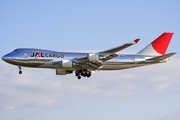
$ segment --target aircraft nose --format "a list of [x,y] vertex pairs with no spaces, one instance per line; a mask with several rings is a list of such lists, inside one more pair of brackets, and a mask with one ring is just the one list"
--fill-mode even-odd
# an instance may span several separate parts
[[3,61],[7,62],[10,58],[6,55],[5,54],[2,58]]
[[5,61],[6,59],[6,55],[2,57],[2,60]]

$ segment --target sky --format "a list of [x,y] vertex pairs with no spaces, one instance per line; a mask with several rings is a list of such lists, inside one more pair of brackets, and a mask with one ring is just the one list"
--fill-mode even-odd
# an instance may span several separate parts
[[50,1],[46,0],[15,0],[0,0],[0,57],[18,48],[41,48],[50,50],[61,51],[86,52],[94,52],[109,49],[131,41],[137,38],[141,38],[139,43],[118,53],[137,53],[157,37],[164,32],[173,32],[174,34],[167,52],[177,52],[177,54],[171,57],[167,63],[126,70],[112,71],[96,71],[90,79],[84,78],[78,80],[74,75],[58,76],[55,75],[55,70],[45,69],[23,68],[23,74],[19,76],[17,66],[10,65],[0,60],[0,120],[53,120],[57,120],[61,119],[66,120],[101,120],[99,119],[108,120],[121,120],[176,120],[180,120],[180,76],[179,72],[180,64],[179,44],[180,36],[179,32],[180,28],[179,24],[180,18],[180,1],[158,0],[145,1],[141,0],[113,0],[109,1],[105,0],[94,0],[88,1],[80,0],[72,1],[54,0]]

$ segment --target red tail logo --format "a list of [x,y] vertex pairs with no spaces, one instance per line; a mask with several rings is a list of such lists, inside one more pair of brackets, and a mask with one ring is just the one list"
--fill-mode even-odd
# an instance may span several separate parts
[[166,32],[164,33],[152,42],[152,45],[153,47],[156,51],[157,52],[160,54],[165,54],[168,46],[173,35],[174,34],[170,32]]

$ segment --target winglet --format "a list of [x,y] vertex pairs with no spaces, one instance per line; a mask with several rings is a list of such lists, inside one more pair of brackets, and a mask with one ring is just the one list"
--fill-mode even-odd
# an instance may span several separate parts
[[141,38],[138,38],[133,41],[136,43],[138,43],[140,39]]

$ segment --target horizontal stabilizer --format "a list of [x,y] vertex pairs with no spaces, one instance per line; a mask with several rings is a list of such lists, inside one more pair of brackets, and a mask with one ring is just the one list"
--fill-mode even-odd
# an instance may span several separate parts
[[174,53],[170,53],[160,56],[159,56],[152,58],[146,60],[148,61],[154,62],[161,61],[162,61],[170,57],[175,54],[177,53],[175,51]]

